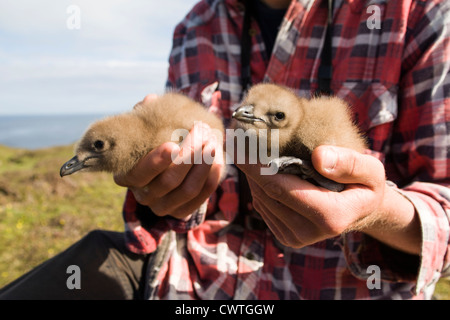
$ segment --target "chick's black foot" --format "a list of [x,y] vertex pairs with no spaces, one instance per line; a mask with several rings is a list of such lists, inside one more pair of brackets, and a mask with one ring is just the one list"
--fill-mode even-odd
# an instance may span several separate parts
[[344,189],[344,185],[331,180],[324,177],[315,170],[313,166],[311,161],[307,160],[303,160],[298,158],[285,156],[278,158],[272,160],[268,165],[275,165],[278,169],[278,173],[291,174],[296,175],[305,180],[311,180],[320,186],[325,188],[331,191],[339,192]]

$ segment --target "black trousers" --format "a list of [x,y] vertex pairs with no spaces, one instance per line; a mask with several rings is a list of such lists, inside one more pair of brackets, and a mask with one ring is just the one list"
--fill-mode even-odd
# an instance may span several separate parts
[[67,249],[59,254],[43,263],[4,287],[0,291],[0,300],[47,299],[54,300],[77,299],[144,299],[144,293],[148,256],[134,254],[126,250],[123,233],[97,230],[91,232]]

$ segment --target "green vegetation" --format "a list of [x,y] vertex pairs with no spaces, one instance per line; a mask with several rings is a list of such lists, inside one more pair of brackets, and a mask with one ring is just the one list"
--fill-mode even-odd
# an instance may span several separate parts
[[[33,151],[0,146],[0,288],[42,262],[62,251],[90,231],[96,229],[123,231],[121,211],[126,190],[116,185],[110,175],[105,173],[90,173],[76,174],[60,178],[59,171],[60,166],[73,156],[73,146],[57,147]],[[438,284],[435,295],[436,299],[450,299],[450,279],[442,279]]]
[[67,146],[33,151],[0,146],[0,288],[42,262],[62,251],[90,231],[96,229],[123,230],[121,211],[126,190],[116,185],[110,175],[105,173],[90,173],[76,174],[62,178],[58,175],[60,166],[73,156],[73,146]]

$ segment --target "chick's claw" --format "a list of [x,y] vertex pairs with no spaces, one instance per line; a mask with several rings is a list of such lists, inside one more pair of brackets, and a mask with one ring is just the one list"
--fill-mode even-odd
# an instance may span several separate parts
[[278,170],[278,173],[287,174],[291,174],[299,176],[301,179],[313,181],[318,185],[332,191],[336,192],[340,192],[344,189],[344,185],[336,182],[324,177],[315,170],[313,166],[311,161],[287,156],[282,156],[284,157],[276,158],[269,162],[269,166],[275,165]]

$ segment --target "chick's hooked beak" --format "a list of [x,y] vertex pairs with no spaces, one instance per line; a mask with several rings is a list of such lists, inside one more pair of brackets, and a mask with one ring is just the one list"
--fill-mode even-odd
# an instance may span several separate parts
[[248,123],[252,123],[258,121],[266,122],[263,119],[259,118],[254,115],[254,107],[251,105],[245,105],[240,107],[233,112],[232,117],[239,121],[245,122]]
[[77,156],[75,156],[72,158],[63,165],[60,170],[60,176],[62,177],[68,175],[69,175],[86,167],[85,162],[86,159],[82,161],[79,160]]

